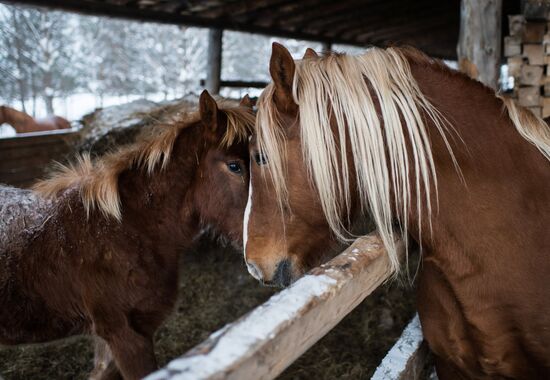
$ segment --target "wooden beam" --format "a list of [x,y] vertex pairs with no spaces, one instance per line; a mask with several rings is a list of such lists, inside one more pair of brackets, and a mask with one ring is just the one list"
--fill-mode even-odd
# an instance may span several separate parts
[[[391,16],[384,18],[378,17],[374,20],[366,24],[362,24],[359,19],[353,19],[338,26],[331,29],[329,35],[341,36],[342,37],[354,35],[349,33],[350,30],[356,29],[361,26],[364,32],[374,34],[379,30],[390,28],[406,27],[410,25],[414,25],[421,26],[434,20],[442,20],[448,23],[453,21],[451,15],[452,11],[446,3],[436,5],[429,5],[424,8],[419,8],[402,11],[397,11]],[[406,35],[406,31],[402,34]]]
[[[345,4],[347,5],[339,10],[329,13],[324,13],[316,18],[303,25],[301,29],[314,32],[325,31],[332,31],[332,30],[348,23],[353,20],[363,20],[363,26],[369,28],[374,19],[379,19],[382,14],[387,10],[388,6],[392,6],[391,2],[385,1],[374,3],[369,5],[368,8],[364,6],[360,6],[356,3]],[[349,5],[357,7],[355,9],[350,9]]]
[[327,263],[313,270],[242,318],[214,333],[204,342],[180,358],[174,360],[165,367],[145,378],[149,380],[171,379],[246,379],[273,379],[330,330],[366,297],[391,275],[389,258],[380,237],[373,234],[359,239],[341,254]]
[[500,73],[501,51],[501,26],[502,0],[461,0],[461,14],[459,40],[457,50],[459,69],[475,79],[477,79],[494,89],[498,88],[498,80]]
[[222,55],[222,48],[223,30],[219,29],[210,29],[208,36],[207,66],[206,88],[210,93],[212,95],[219,95],[221,75]]
[[441,29],[443,32],[448,24],[448,20],[437,18],[430,22],[427,22],[423,24],[419,24],[415,26],[411,25],[404,25],[401,27],[394,27],[382,29],[377,33],[360,34],[354,37],[359,41],[365,42],[367,41],[374,44],[382,44],[393,43],[406,40],[416,40],[414,36],[424,37],[428,33]]
[[213,11],[209,10],[200,12],[201,17],[215,18],[220,17],[227,16],[236,17],[234,16],[246,15],[266,9],[272,9],[293,1],[291,0],[282,0],[260,1],[256,1],[252,2],[239,0],[228,4],[224,2],[217,7]]
[[[220,87],[239,88],[259,88],[263,89],[267,86],[268,82],[262,81],[254,81],[234,80],[221,80],[220,83]],[[205,86],[206,81],[202,78],[200,81],[200,87]]]
[[416,315],[407,326],[398,340],[386,355],[371,378],[371,380],[415,380],[419,379],[427,359],[429,352],[427,344],[423,339],[423,336],[418,315]]
[[325,17],[330,17],[337,16],[343,12],[347,15],[355,13],[349,9],[355,9],[355,12],[362,12],[362,8],[359,5],[370,8],[372,4],[365,5],[365,0],[348,0],[346,1],[341,1],[335,2],[333,1],[326,5],[320,6],[316,5],[314,1],[311,7],[296,14],[292,15],[280,20],[280,25],[285,26],[291,26],[302,25],[302,29],[307,28],[309,24]]
[[332,0],[304,0],[300,1],[293,0],[289,1],[286,1],[276,5],[275,7],[266,7],[252,11],[238,17],[237,20],[244,22],[253,22],[268,27],[281,26],[281,21],[286,20],[294,15],[298,15],[317,4],[317,7],[321,7],[325,6],[324,3]]

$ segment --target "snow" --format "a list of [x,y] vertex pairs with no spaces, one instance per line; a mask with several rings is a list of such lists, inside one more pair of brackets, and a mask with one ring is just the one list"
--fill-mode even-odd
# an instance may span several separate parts
[[45,223],[50,214],[51,201],[42,198],[30,190],[26,190],[3,185],[0,184],[0,252],[8,252],[16,247],[21,246],[30,234]]
[[6,124],[2,124],[1,126],[0,124],[0,138],[12,137],[16,135],[16,132],[14,128]]
[[410,357],[420,346],[423,340],[422,332],[418,315],[416,315],[407,326],[403,332],[403,334],[388,353],[376,370],[370,380],[379,380],[398,379],[400,374],[405,368]]
[[209,352],[176,359],[169,363],[164,369],[150,375],[145,379],[154,380],[169,377],[173,379],[184,380],[194,380],[207,378],[212,375],[245,357],[257,345],[276,336],[278,332],[291,320],[296,319],[312,300],[330,292],[337,281],[326,275],[307,275],[296,281],[293,285],[270,298],[267,302],[253,310],[250,314],[243,319],[231,325],[225,327],[223,331],[212,334],[210,340],[217,341]]

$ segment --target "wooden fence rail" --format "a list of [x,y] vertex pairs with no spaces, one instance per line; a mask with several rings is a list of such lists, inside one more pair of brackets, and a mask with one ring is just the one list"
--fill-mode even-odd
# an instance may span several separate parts
[[4,138],[0,139],[0,183],[6,184],[18,187],[26,187],[45,174],[45,170],[48,168],[52,161],[63,161],[65,157],[72,154],[74,150],[73,143],[79,133],[71,130],[55,130],[57,131],[40,132],[19,134],[14,137]]
[[374,233],[356,241],[346,250],[330,261],[313,270],[286,289],[271,297],[268,301],[233,323],[212,334],[208,339],[181,357],[172,361],[164,368],[148,376],[146,380],[155,380],[176,378],[180,380],[189,379],[273,379],[336,325],[354,308],[390,276],[390,264],[381,239]]

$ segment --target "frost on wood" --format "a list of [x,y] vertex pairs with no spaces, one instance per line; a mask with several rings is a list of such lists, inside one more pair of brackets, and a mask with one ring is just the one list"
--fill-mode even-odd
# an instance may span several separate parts
[[[417,377],[422,367],[418,368],[411,368],[416,360],[423,361],[420,357],[426,354],[420,351],[428,351],[422,344],[423,338],[420,323],[418,315],[416,315],[407,326],[399,339],[387,354],[372,376],[371,380],[383,380],[412,379]],[[413,371],[412,375],[409,371]]]
[[51,202],[42,198],[30,190],[26,190],[2,185],[0,185],[0,253],[5,252],[14,248],[25,244],[28,238],[34,234],[36,230],[40,228],[48,218]]
[[163,369],[149,376],[148,380],[173,379],[239,379],[246,378],[269,379],[274,378],[332,328],[366,297],[392,274],[387,254],[379,237],[373,234],[359,239],[349,248],[335,258],[315,269],[242,318],[210,336],[207,340],[180,358],[173,360]]
[[[240,358],[244,356],[256,345],[260,344],[267,339],[273,338],[276,332],[287,323],[299,316],[310,300],[314,297],[319,297],[329,291],[337,281],[327,276],[319,276],[307,275],[288,289],[275,295],[265,303],[252,311],[249,315],[232,325],[228,325],[223,330],[213,333],[209,339],[216,343],[208,350],[207,355],[193,355],[174,360],[169,363],[166,370],[150,376],[149,380],[166,378],[171,371],[178,373],[177,378],[183,380],[205,379],[223,370]],[[221,335],[224,339],[218,339]]]

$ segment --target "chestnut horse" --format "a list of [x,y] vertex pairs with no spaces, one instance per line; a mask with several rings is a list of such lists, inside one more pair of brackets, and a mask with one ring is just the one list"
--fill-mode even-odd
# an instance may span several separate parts
[[169,124],[156,126],[149,134],[134,144],[124,147],[93,162],[85,155],[75,165],[63,167],[49,179],[37,184],[36,191],[55,198],[47,219],[26,240],[28,244],[17,244],[0,253],[0,344],[13,344],[43,342],[78,334],[92,334],[104,340],[109,346],[115,361],[99,378],[115,377],[117,365],[125,379],[139,379],[156,369],[152,340],[154,333],[173,307],[178,291],[178,252],[191,246],[196,237],[204,230],[216,232],[238,246],[242,244],[242,217],[247,197],[248,137],[254,122],[254,115],[246,97],[240,106],[220,108],[205,90],[200,98],[200,112],[191,113]]
[[9,107],[7,106],[0,106],[0,125],[6,123],[10,125],[15,129],[17,133],[23,133],[43,131],[62,129],[70,129],[71,126],[69,121],[59,116],[49,116],[45,118],[36,119],[25,113]]
[[363,217],[371,218],[384,241],[396,272],[400,266],[393,241],[394,235],[410,236],[421,248],[423,257],[418,286],[418,309],[425,338],[435,355],[439,379],[550,379],[550,128],[528,111],[496,96],[492,90],[411,48],[370,49],[360,56],[329,54],[320,58],[309,50],[304,59],[295,62],[285,48],[274,43],[270,64],[272,83],[263,91],[258,103],[256,130],[250,145],[251,163],[249,197],[244,220],[245,259],[251,275],[264,282],[285,286],[318,262],[322,251],[331,241],[349,239],[348,230]]

